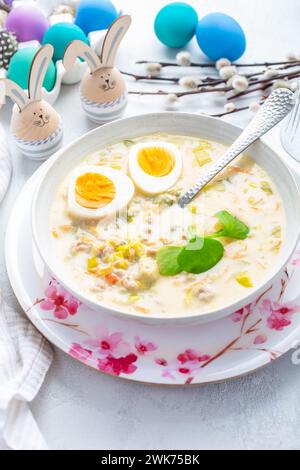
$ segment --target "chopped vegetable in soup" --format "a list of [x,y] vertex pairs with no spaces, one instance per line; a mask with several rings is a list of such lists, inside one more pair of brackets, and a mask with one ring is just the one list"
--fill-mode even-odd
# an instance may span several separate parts
[[285,223],[282,203],[276,187],[264,169],[248,157],[242,156],[211,181],[193,201],[183,209],[176,203],[180,195],[195,183],[222,154],[227,149],[222,144],[197,138],[175,135],[157,134],[123,141],[83,157],[81,163],[66,176],[55,194],[50,219],[54,255],[77,292],[83,294],[104,305],[122,311],[164,317],[179,317],[213,311],[242,298],[263,281],[276,263],[284,235]]

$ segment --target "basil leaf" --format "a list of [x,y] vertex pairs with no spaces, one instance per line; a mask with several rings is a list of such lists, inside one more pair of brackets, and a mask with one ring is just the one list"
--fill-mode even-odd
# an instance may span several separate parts
[[250,231],[248,226],[238,219],[232,215],[227,211],[221,211],[215,214],[222,226],[223,226],[220,230],[210,236],[215,237],[227,237],[235,239],[239,239],[244,240],[248,235]]
[[182,270],[191,273],[198,274],[207,271],[213,267],[222,259],[224,252],[224,247],[220,241],[209,238],[204,238],[196,236],[182,249],[178,256],[177,260],[179,265]]
[[160,274],[164,276],[172,276],[177,274],[181,272],[182,270],[179,265],[177,259],[179,254],[182,250],[182,247],[172,246],[165,246],[160,249],[157,253],[156,257],[159,269]]

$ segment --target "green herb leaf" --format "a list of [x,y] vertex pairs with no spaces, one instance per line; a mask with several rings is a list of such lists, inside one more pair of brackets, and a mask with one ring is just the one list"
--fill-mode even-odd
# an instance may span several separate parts
[[222,259],[224,252],[223,244],[216,240],[209,238],[204,238],[196,236],[182,249],[178,255],[177,260],[179,267],[184,271],[191,273],[198,274],[207,271],[213,267]]
[[210,236],[215,237],[227,237],[235,239],[239,239],[244,240],[248,235],[250,230],[248,226],[238,219],[230,214],[228,211],[221,211],[214,215],[216,216],[223,227],[220,230]]
[[159,269],[160,274],[164,276],[172,276],[177,274],[181,272],[182,270],[179,265],[177,259],[179,254],[182,250],[182,247],[172,246],[166,246],[161,248],[158,252],[156,257]]

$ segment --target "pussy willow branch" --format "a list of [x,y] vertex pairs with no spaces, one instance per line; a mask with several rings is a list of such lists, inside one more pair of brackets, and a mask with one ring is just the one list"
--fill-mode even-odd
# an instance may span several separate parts
[[[180,92],[173,92],[160,90],[156,91],[129,91],[130,94],[143,95],[150,95],[165,96],[171,93],[175,95],[179,98],[185,96],[204,93],[221,92],[225,92],[234,91],[233,86],[227,86],[219,87],[211,85],[204,87],[199,86],[197,90],[184,91]],[[233,94],[226,99],[232,100],[245,95],[252,93],[256,91],[264,90],[273,85],[277,80],[286,78],[291,79],[298,78],[300,75],[300,70],[289,74],[280,74],[273,78],[257,80],[255,81],[249,82],[249,88],[242,92]],[[257,85],[263,85],[261,86],[255,86]]]
[[278,80],[287,78],[289,80],[300,77],[300,70],[289,74],[282,74],[277,76],[272,79],[272,83],[270,79],[264,79],[249,83],[249,86],[253,86],[261,84],[264,85],[260,87],[256,87],[249,89],[249,88],[246,90],[242,92],[236,93],[232,95],[227,98],[228,101],[231,100],[244,96],[255,91],[264,90],[270,86],[275,82]]
[[[257,87],[250,90],[245,90],[245,91],[235,95],[232,98],[236,98],[239,97],[244,96],[255,91],[264,91],[272,85],[272,83],[265,83],[267,84],[260,86],[262,87]],[[225,111],[221,113],[213,114],[211,114],[211,116],[216,117],[223,117],[227,115],[239,112],[250,109],[250,106],[243,106],[234,109],[231,111]],[[297,72],[289,77],[291,79],[300,77],[300,71]],[[261,96],[259,104],[261,105],[266,100],[267,96]],[[228,98],[228,100],[231,99],[231,98]]]
[[[128,72],[124,71],[121,71],[121,73],[127,76],[129,76],[133,78],[137,81],[145,80],[146,81],[162,81],[171,82],[175,84],[179,83],[180,77],[164,77],[158,76],[142,75]],[[200,86],[212,85],[224,83],[226,83],[226,80],[220,78],[212,77],[207,77],[203,78],[199,77],[203,82]]]
[[[166,77],[145,75],[132,73],[131,72],[121,71],[121,73],[125,75],[133,78],[137,81],[149,81],[153,82],[157,81],[170,82],[175,84],[179,84],[180,77]],[[201,79],[202,83],[198,85],[198,88],[209,86],[217,85],[226,83],[228,79],[223,79],[219,77],[210,77],[212,76],[203,77],[199,76],[199,79]],[[251,83],[256,77],[263,76],[265,72],[265,70],[253,73],[243,74]],[[300,61],[298,61],[273,69],[276,71],[287,70],[285,69],[293,68],[300,65]]]
[[[299,60],[289,60],[285,61],[268,62],[246,63],[235,63],[231,64],[234,65],[238,67],[267,67],[281,65],[286,65],[299,62]],[[199,63],[191,62],[189,66],[193,67],[208,68],[215,68],[215,63]],[[184,67],[176,63],[170,62],[166,62],[162,61],[164,62],[159,62],[162,67]],[[140,60],[142,61],[137,61],[136,64],[150,64],[156,61],[152,61]]]
[[265,84],[264,85],[255,87],[236,94],[227,98],[227,100],[231,100],[236,98],[248,95],[257,91],[264,91],[268,88],[273,85],[273,82],[269,82]]
[[[215,117],[220,117],[220,118],[225,116],[228,115],[240,112],[247,110],[251,109],[250,108],[249,106],[243,106],[235,109],[231,111],[226,111],[219,113],[214,114],[210,114],[210,116]],[[259,103],[260,105],[265,101],[266,97],[262,97]]]
[[[227,96],[227,100],[233,100],[259,91],[263,92],[273,85],[277,80],[291,80],[300,77],[300,70],[295,70],[288,73],[276,73],[275,77],[267,78],[263,78],[266,70],[243,74],[249,80],[248,88],[242,92],[236,93],[232,86],[226,85],[228,80],[220,77],[214,77],[208,76],[204,78],[198,77],[203,82],[198,85],[197,90],[193,90],[178,92],[174,92],[159,90],[155,92],[147,91],[130,91],[129,94],[144,95],[148,95],[165,96],[171,93],[175,95],[179,98],[185,96],[204,93],[219,92],[227,93],[228,92],[234,92],[229,96]],[[300,60],[287,61],[268,62],[245,64],[232,64],[238,67],[267,67],[278,66],[273,70],[277,72],[282,71],[300,66]],[[137,81],[142,80],[170,82],[174,84],[179,84],[180,77],[162,77],[160,76],[152,77],[148,75],[142,75],[131,73],[123,72],[124,74],[132,77]],[[210,116],[218,117],[222,117],[227,115],[249,110],[251,106],[241,106],[229,111],[213,114]],[[215,68],[215,64],[207,64],[191,63],[190,67],[211,67]],[[169,62],[159,62],[162,67],[174,66],[184,68],[178,64]],[[267,96],[261,96],[259,104],[263,103]],[[144,64],[151,63],[151,61],[139,61],[138,64]],[[226,86],[217,86],[224,84]]]
[[129,94],[144,95],[148,95],[165,96],[170,94],[174,94],[175,95],[179,98],[185,96],[203,93],[220,92],[232,91],[232,87],[208,87],[206,88],[202,88],[200,89],[187,91],[177,92],[171,93],[173,92],[167,91],[159,90],[155,92],[141,91],[129,91]]
[[173,77],[162,77],[158,76],[142,75],[132,73],[124,71],[119,71],[124,75],[129,76],[133,78],[137,81],[143,80],[156,81],[165,81],[170,82],[177,83],[179,82],[179,78]]
[[214,114],[210,114],[211,117],[218,117],[220,118],[230,114],[232,114],[246,110],[250,109],[249,108],[249,106],[242,106],[244,107],[236,108],[231,111],[225,111],[221,113]]
[[[157,76],[141,75],[124,71],[121,71],[122,74],[133,78],[137,81],[143,81],[141,80],[149,81],[153,82],[158,81],[173,82],[171,83],[177,84],[179,83],[180,77],[165,77]],[[226,80],[219,78],[212,77],[208,77],[202,78],[199,75],[199,79],[201,79],[202,83],[198,85],[199,89],[201,87],[215,85],[219,84],[226,83]]]

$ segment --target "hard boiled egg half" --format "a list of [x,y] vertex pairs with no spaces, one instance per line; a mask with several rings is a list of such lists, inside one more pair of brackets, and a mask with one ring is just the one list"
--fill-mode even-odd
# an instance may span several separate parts
[[154,142],[140,143],[132,146],[129,156],[129,171],[131,177],[138,188],[145,193],[150,194],[156,194],[164,192],[174,185],[180,176],[182,169],[182,158],[175,144],[164,142]]
[[104,216],[111,215],[125,208],[132,198],[135,190],[134,185],[127,175],[117,170],[104,166],[87,165],[78,168],[71,174],[68,187],[68,210],[72,215],[83,218],[100,218]]

